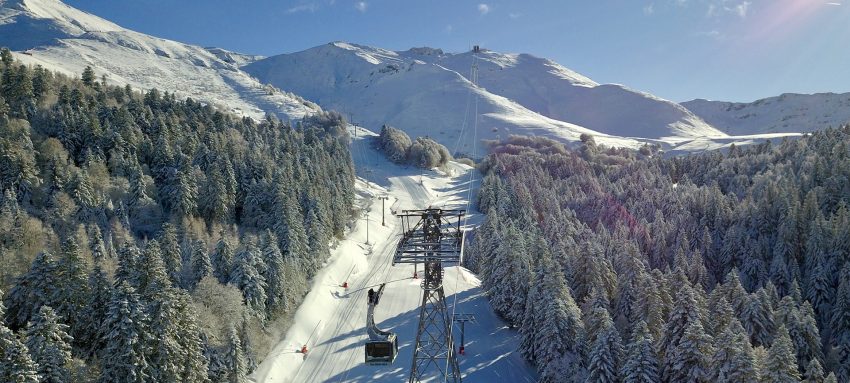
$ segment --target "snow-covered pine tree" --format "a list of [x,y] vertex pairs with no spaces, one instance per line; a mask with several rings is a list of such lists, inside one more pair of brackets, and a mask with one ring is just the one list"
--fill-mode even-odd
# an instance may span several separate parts
[[503,239],[497,247],[490,262],[498,266],[491,269],[486,285],[488,287],[491,305],[495,311],[505,318],[512,327],[521,324],[521,317],[524,312],[524,304],[527,297],[528,285],[531,278],[531,272],[528,260],[528,247],[525,236],[509,221],[504,227],[503,234]]
[[171,223],[166,222],[162,226],[158,239],[163,259],[167,273],[174,285],[178,285],[181,279],[182,261],[181,252],[176,229]]
[[253,258],[255,257],[253,245],[246,243],[236,256],[229,283],[234,285],[242,291],[244,301],[249,308],[259,317],[264,317],[266,312],[266,303],[267,299],[266,292],[266,282],[262,275],[258,272],[254,265],[256,262]]
[[150,322],[151,346],[147,356],[150,367],[152,381],[171,382],[179,381],[181,369],[181,360],[184,355],[178,342],[178,338],[183,336],[178,326],[179,322],[179,314],[175,302],[175,296],[176,292],[169,289],[168,291],[161,291],[157,301],[153,303],[151,311]]
[[202,332],[199,327],[194,314],[190,306],[190,298],[182,293],[178,293],[175,298],[178,316],[176,326],[179,330],[180,334],[177,338],[178,343],[182,352],[182,358],[180,366],[180,382],[193,383],[204,383],[209,381],[208,376],[208,360],[204,353],[205,349],[204,341],[201,336]]
[[700,320],[690,321],[685,332],[675,348],[667,351],[663,376],[665,382],[692,382],[706,383],[711,382],[710,357],[714,352],[712,344],[712,339],[704,330]]
[[540,325],[536,333],[535,346],[537,353],[537,365],[541,372],[541,382],[558,382],[566,376],[571,376],[576,381],[583,381],[585,374],[584,358],[585,348],[585,332],[580,310],[573,299],[562,273],[557,268],[547,273],[541,282],[542,288],[541,300],[535,304],[541,307],[542,318],[538,318]]
[[587,343],[592,346],[596,341],[597,336],[608,326],[608,322],[612,321],[608,309],[609,303],[605,294],[602,289],[593,288],[588,300],[585,304],[584,311],[585,311],[584,320],[587,337]]
[[276,236],[269,230],[264,234],[261,251],[263,260],[266,265],[266,271],[263,276],[267,284],[266,296],[267,294],[266,309],[268,314],[272,314],[276,309],[282,308],[287,299],[285,294],[284,279],[284,269],[285,265],[283,256],[278,246]]
[[226,383],[248,383],[249,381],[247,377],[247,364],[238,332],[235,327],[230,327],[228,334],[228,340],[226,352]]
[[114,277],[116,286],[122,282],[126,282],[135,289],[139,286],[140,278],[141,278],[140,273],[143,267],[139,267],[138,263],[141,256],[141,253],[135,245],[129,241],[126,241],[120,248],[117,255],[117,265]]
[[659,366],[656,353],[653,345],[654,341],[646,323],[642,320],[635,325],[632,335],[632,340],[628,347],[625,361],[620,375],[622,379],[623,383],[654,383],[660,381],[660,375]]
[[26,333],[26,345],[33,360],[38,365],[37,372],[40,377],[40,382],[51,383],[63,383],[70,382],[70,374],[69,367],[71,360],[71,336],[67,334],[68,326],[60,323],[57,314],[48,306],[42,306],[39,312],[29,324]]
[[221,232],[219,241],[218,241],[212,258],[213,274],[219,281],[221,283],[226,284],[229,280],[232,268],[234,255],[234,248],[228,235],[224,232]]
[[526,310],[522,320],[520,329],[521,339],[520,351],[527,360],[535,362],[537,358],[536,340],[539,327],[543,319],[543,314],[541,305],[544,300],[542,296],[542,282],[546,274],[555,267],[551,255],[548,251],[544,251],[536,257],[537,263],[536,269],[531,281],[525,307]]
[[105,272],[101,270],[100,265],[96,264],[90,273],[88,279],[89,291],[89,296],[81,314],[81,318],[86,318],[83,329],[81,339],[77,339],[78,343],[84,345],[83,349],[87,356],[91,357],[97,355],[104,346],[104,337],[102,333],[102,323],[105,322],[112,295],[112,287]]
[[623,353],[623,348],[621,339],[617,330],[610,318],[606,322],[605,326],[598,335],[594,343],[589,356],[588,367],[588,376],[585,382],[613,383],[617,383],[621,381],[620,376],[620,372]]
[[677,293],[674,305],[671,311],[667,322],[664,327],[664,331],[659,343],[659,352],[661,359],[662,375],[666,381],[670,381],[669,378],[677,375],[675,371],[683,371],[680,367],[675,364],[676,350],[684,337],[687,329],[695,322],[700,322],[701,318],[696,299],[692,290],[689,286],[682,286]]
[[95,224],[89,226],[89,230],[88,230],[90,241],[89,246],[94,262],[97,263],[103,262],[108,256],[102,234],[99,226]]
[[201,241],[195,241],[192,247],[191,264],[191,268],[189,278],[187,285],[190,291],[206,276],[211,275],[213,271],[212,263],[208,251],[207,253],[206,245]]
[[144,251],[140,252],[139,265],[145,265],[139,271],[139,283],[138,292],[143,296],[153,298],[155,293],[163,290],[171,286],[171,282],[167,274],[159,242],[155,240],[149,240],[145,245]]
[[102,325],[102,330],[105,346],[100,355],[102,372],[100,383],[139,383],[151,381],[154,375],[150,365],[148,357],[150,350],[151,336],[149,330],[148,318],[136,292],[126,281],[122,281],[115,288],[105,320]]
[[315,198],[304,198],[302,203],[305,207],[305,218],[304,225],[307,236],[307,246],[310,250],[311,255],[316,258],[320,264],[325,262],[330,255],[329,242],[331,238],[327,225],[321,218],[321,209],[320,201]]
[[[799,308],[794,307],[787,319],[783,322],[789,332],[797,358],[799,371],[805,371],[806,366],[814,359],[823,360],[823,354],[821,344],[821,337],[814,316],[814,312],[811,306],[808,302],[803,302]],[[793,305],[793,299],[787,296],[782,301]]]
[[18,339],[17,335],[4,325],[0,323],[0,355],[2,355],[2,362],[0,362],[0,381],[4,382],[25,383],[38,383],[42,380],[37,371],[39,366],[32,359],[26,346]]
[[309,254],[308,241],[306,231],[303,224],[304,221],[303,214],[292,191],[289,190],[281,183],[275,195],[274,206],[276,222],[273,230],[278,237],[280,248],[286,258],[292,258],[298,261],[306,275],[313,275],[319,266],[317,260]]
[[767,346],[771,344],[775,326],[772,309],[767,301],[766,296],[763,289],[759,289],[759,293],[754,293],[749,295],[747,304],[744,308],[740,319],[742,324],[747,331],[754,346]]
[[850,261],[841,269],[840,281],[835,300],[830,323],[831,333],[834,345],[835,361],[836,368],[835,373],[839,381],[850,381]]
[[82,251],[75,239],[69,238],[64,245],[63,256],[57,265],[59,280],[57,294],[56,313],[60,315],[69,327],[71,336],[81,337],[83,324],[87,319],[80,316],[89,292],[87,281],[87,264],[83,257]]
[[749,338],[737,318],[733,318],[714,340],[714,353],[711,359],[711,381],[719,383],[758,383],[759,376],[755,358]]
[[6,297],[4,302],[6,309],[6,322],[12,330],[23,328],[37,312],[42,305],[55,305],[59,296],[58,287],[59,278],[58,273],[58,267],[52,255],[46,252],[42,252],[36,257],[28,271],[17,279],[14,285]]
[[784,326],[780,326],[778,330],[772,344],[768,350],[767,355],[761,370],[761,378],[762,382],[778,383],[792,383],[800,381],[800,375],[797,366],[797,361],[794,352],[792,343],[788,332]]
[[820,363],[817,359],[812,359],[806,368],[803,383],[824,383],[825,378],[823,369]]
[[244,357],[245,357],[247,374],[250,374],[257,366],[257,362],[254,354],[249,331],[249,321],[251,320],[246,313],[243,312],[243,316],[239,328],[239,337]]
[[664,306],[660,294],[653,278],[649,273],[640,273],[636,278],[637,284],[635,311],[635,317],[645,322],[653,340],[660,338],[663,330],[665,321]]

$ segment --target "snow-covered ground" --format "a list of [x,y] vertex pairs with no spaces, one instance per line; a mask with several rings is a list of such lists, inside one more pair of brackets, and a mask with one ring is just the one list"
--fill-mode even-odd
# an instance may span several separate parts
[[699,99],[681,103],[686,107],[714,126],[729,134],[785,133],[792,132],[805,133],[823,129],[827,127],[838,127],[850,122],[850,93],[833,93],[801,94],[787,93],[779,96],[767,98],[748,103],[734,103]]
[[238,68],[261,57],[244,55],[216,48],[205,48],[155,37],[129,30],[99,17],[76,9],[56,0],[0,0],[0,46],[6,46],[15,51],[16,58],[28,64],[41,66],[73,76],[79,76],[87,65],[92,67],[98,77],[105,76],[110,83],[122,85],[128,84],[139,90],[147,91],[152,88],[174,93],[180,98],[188,97],[221,107],[227,111],[260,119],[267,113],[276,113],[283,119],[297,119],[320,110],[318,106],[295,95],[277,90],[260,82]]
[[[400,235],[400,227],[392,212],[404,209],[435,207],[467,208],[471,168],[454,163],[449,166],[448,174],[398,166],[390,163],[371,148],[364,136],[375,134],[358,129],[358,138],[352,143],[352,152],[358,168],[358,189],[368,211],[356,223],[355,227],[335,249],[329,262],[314,279],[312,289],[296,313],[293,324],[285,336],[260,365],[253,375],[254,381],[266,383],[295,382],[397,382],[407,380],[410,370],[422,291],[417,280],[412,279],[413,265],[391,266],[392,255]],[[458,357],[465,382],[536,382],[535,370],[516,352],[519,340],[517,332],[509,328],[492,311],[475,275],[459,266],[446,269],[444,285],[448,302],[459,313],[473,313],[477,323],[466,325],[466,355]],[[399,354],[395,362],[388,366],[364,365],[364,345],[366,334],[367,290],[384,282],[388,283],[375,315],[378,327],[396,333],[399,340]],[[390,198],[386,202],[386,227],[381,224],[381,200],[376,197],[385,195]],[[471,213],[468,225],[474,224],[481,217]],[[305,343],[309,349],[307,355],[299,352]],[[348,289],[341,287],[344,282],[348,282]],[[367,225],[369,241],[366,245]]]
[[[274,56],[253,62],[241,68],[263,81],[300,95],[326,108],[347,112],[357,123],[377,131],[384,123],[402,129],[411,136],[429,136],[453,150],[455,142],[462,142],[457,151],[468,154],[472,149],[465,135],[471,122],[470,115],[480,114],[479,138],[493,140],[516,134],[546,136],[567,142],[576,142],[583,133],[593,135],[597,142],[610,146],[638,147],[647,142],[658,143],[668,150],[694,139],[726,139],[728,135],[714,128],[679,104],[616,84],[599,84],[550,60],[526,54],[511,54],[485,50],[476,52],[448,53],[432,48],[416,48],[405,51],[395,51],[343,42],[334,42],[299,52]],[[471,70],[474,63],[477,67],[477,81]]]

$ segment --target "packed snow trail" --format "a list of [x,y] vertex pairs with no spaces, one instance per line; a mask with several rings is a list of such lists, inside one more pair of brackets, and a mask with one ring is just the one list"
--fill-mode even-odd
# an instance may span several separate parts
[[[410,265],[391,266],[393,254],[400,235],[400,226],[391,211],[429,207],[466,208],[469,167],[453,163],[450,167],[454,177],[393,165],[373,151],[358,130],[359,137],[352,145],[353,156],[358,164],[358,173],[368,177],[368,182],[358,181],[360,195],[372,196],[389,195],[386,205],[386,227],[381,225],[381,200],[373,197],[369,205],[369,235],[370,245],[366,245],[366,219],[359,219],[353,231],[337,246],[330,261],[315,278],[312,289],[296,313],[294,322],[284,338],[263,361],[253,375],[254,381],[266,383],[301,382],[393,382],[406,381],[410,372],[422,291],[419,284],[422,279],[412,279],[414,267]],[[516,351],[519,341],[518,333],[510,328],[493,313],[475,275],[461,267],[448,267],[444,280],[446,297],[450,310],[457,294],[457,313],[473,313],[477,322],[465,325],[466,355],[458,355],[464,382],[533,382],[537,380],[535,372]],[[399,353],[395,363],[385,366],[372,366],[364,364],[364,346],[366,339],[367,290],[387,281],[387,287],[375,312],[377,327],[396,333],[399,339]],[[455,345],[459,346],[460,330],[455,326]],[[308,354],[298,352],[306,341]],[[348,281],[348,290],[341,286]]]

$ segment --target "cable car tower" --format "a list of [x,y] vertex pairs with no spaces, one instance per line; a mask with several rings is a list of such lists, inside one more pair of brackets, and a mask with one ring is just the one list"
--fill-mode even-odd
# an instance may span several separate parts
[[393,264],[424,264],[424,276],[421,286],[423,292],[417,333],[410,376],[408,382],[417,383],[434,376],[445,382],[461,382],[461,374],[454,350],[452,335],[453,318],[447,307],[443,286],[444,265],[459,265],[462,257],[463,235],[461,228],[461,220],[466,210],[449,210],[430,208],[421,210],[404,210],[399,214],[402,224],[402,237],[399,242],[393,260]]

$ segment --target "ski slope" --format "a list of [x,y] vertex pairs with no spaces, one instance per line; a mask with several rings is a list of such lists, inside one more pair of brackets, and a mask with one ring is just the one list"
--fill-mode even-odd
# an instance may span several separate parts
[[[400,233],[400,226],[391,214],[393,210],[435,207],[466,208],[472,168],[452,163],[448,174],[401,167],[390,163],[369,147],[364,135],[375,135],[358,129],[358,138],[352,143],[352,153],[358,167],[358,188],[369,213],[358,220],[354,229],[334,250],[331,260],[315,278],[312,289],[296,313],[293,325],[285,336],[254,372],[252,379],[261,383],[306,382],[406,382],[411,366],[422,291],[417,280],[412,279],[413,265],[391,266],[391,261]],[[492,311],[475,275],[460,267],[446,268],[444,287],[450,311],[454,302],[457,313],[473,313],[476,317],[476,323],[466,325],[466,355],[458,356],[464,382],[533,382],[537,380],[533,367],[527,364],[516,351],[519,341],[517,330],[510,329]],[[399,339],[399,354],[393,365],[383,366],[364,365],[364,343],[366,339],[367,290],[388,283],[375,314],[378,327],[396,333]],[[390,197],[386,202],[387,226],[381,226],[381,201],[375,197],[384,195]],[[305,343],[309,349],[307,355],[299,352]],[[470,224],[481,217],[471,214]],[[366,245],[366,225],[370,241]],[[455,333],[456,345],[459,340],[459,333]],[[348,289],[341,287],[347,281]]]

